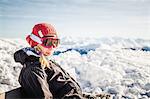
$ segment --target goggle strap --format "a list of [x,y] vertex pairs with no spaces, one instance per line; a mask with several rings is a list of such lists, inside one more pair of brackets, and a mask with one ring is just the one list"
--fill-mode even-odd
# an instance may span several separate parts
[[54,36],[43,36],[43,38],[46,37],[56,37]]
[[31,32],[30,37],[31,39],[36,42],[40,44],[42,44],[41,38],[40,38],[32,33]]

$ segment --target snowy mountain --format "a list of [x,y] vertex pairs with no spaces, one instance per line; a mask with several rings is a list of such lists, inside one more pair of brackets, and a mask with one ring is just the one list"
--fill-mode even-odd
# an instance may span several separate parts
[[[110,93],[115,98],[123,98],[128,99],[137,98],[146,99],[150,98],[150,44],[150,40],[136,39],[111,38],[99,38],[101,39],[95,38],[78,38],[78,39],[67,37],[61,38],[61,44],[56,50],[53,56],[49,57],[57,62],[75,78],[79,83],[81,87],[84,92],[94,93],[98,93],[103,92]],[[20,86],[18,82],[18,78],[20,71],[22,67],[19,63],[15,63],[13,57],[13,53],[17,50],[29,45],[23,40],[19,39],[5,39],[1,38],[0,41],[0,91],[7,91]]]

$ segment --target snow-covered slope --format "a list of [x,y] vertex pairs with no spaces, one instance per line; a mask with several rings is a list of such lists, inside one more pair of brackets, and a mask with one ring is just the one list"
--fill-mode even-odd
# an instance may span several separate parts
[[[112,38],[106,38],[96,39],[90,38],[80,39],[82,38],[77,39],[65,37],[61,39],[61,44],[54,54],[51,58],[57,62],[73,76],[78,81],[81,86],[83,91],[93,93],[106,92],[111,94],[115,97],[130,98],[143,98],[148,99],[150,96],[150,52],[147,50],[142,50],[143,47],[149,49],[150,45],[150,40],[134,39]],[[29,45],[25,41],[18,39],[0,39],[0,90],[7,91],[14,88],[19,86],[18,79],[19,73],[21,69],[21,65],[14,62],[13,58],[13,54],[16,50]]]

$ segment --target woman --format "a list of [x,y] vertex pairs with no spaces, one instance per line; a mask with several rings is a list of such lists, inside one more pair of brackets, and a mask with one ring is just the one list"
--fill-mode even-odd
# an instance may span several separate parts
[[54,98],[82,98],[82,93],[80,87],[76,81],[63,69],[55,62],[51,60],[47,60],[46,57],[52,55],[54,50],[56,49],[59,44],[59,40],[56,31],[52,25],[45,23],[42,23],[35,25],[31,34],[27,36],[26,40],[30,45],[31,47],[24,48],[15,52],[14,57],[14,58],[16,62],[20,62],[23,66],[19,78],[19,82],[24,93],[25,93],[26,97],[33,98],[43,98],[47,99]]

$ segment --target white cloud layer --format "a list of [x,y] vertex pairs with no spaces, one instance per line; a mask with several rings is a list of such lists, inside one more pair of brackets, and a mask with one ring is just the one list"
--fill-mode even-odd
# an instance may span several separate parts
[[[147,46],[150,50],[150,40],[134,39],[111,38],[91,39],[92,38],[81,39],[77,40],[77,39],[65,37],[61,39],[61,45],[56,51],[63,51],[72,48],[80,50],[81,49],[87,50],[90,49],[95,49],[95,51],[90,51],[86,54],[82,55],[77,51],[73,50],[53,56],[51,59],[55,59],[57,63],[58,63],[74,77],[75,77],[81,86],[82,90],[85,92],[95,93],[99,93],[104,92],[109,93],[115,98],[121,99],[121,97],[135,98],[148,99],[150,91],[150,60],[149,51],[143,51],[139,49]],[[13,55],[14,52],[19,49],[28,46],[27,43],[22,40],[18,39],[4,39],[0,38],[0,78],[0,90],[6,91],[20,86],[18,82],[18,76],[20,71],[22,67],[20,64],[14,62]],[[130,50],[133,49],[135,48],[135,50]]]

